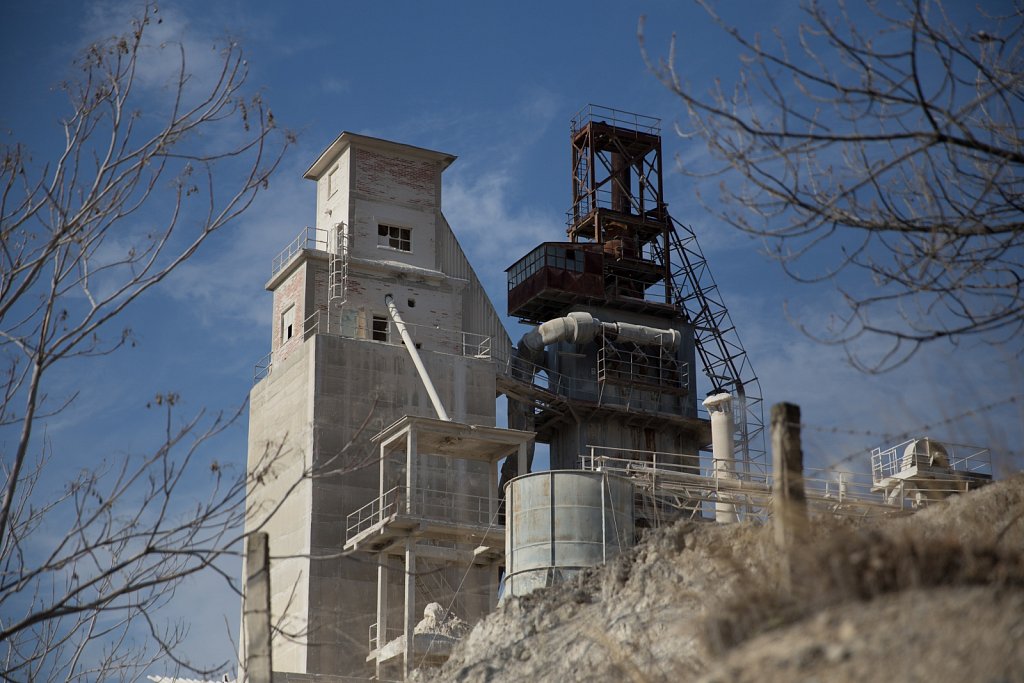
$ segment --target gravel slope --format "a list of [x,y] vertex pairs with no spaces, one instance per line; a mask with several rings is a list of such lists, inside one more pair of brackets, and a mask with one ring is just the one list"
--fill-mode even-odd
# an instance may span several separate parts
[[505,602],[466,637],[442,669],[417,674],[420,680],[473,682],[532,681],[865,681],[892,680],[965,681],[1024,681],[1024,476],[1017,476],[906,517],[877,520],[820,520],[796,561],[791,592],[779,587],[779,558],[767,527],[686,523],[651,532],[643,543],[606,565],[584,574],[576,584],[558,586]]

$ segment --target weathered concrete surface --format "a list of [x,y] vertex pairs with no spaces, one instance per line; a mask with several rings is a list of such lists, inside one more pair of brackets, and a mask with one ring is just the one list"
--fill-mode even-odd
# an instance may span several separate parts
[[[492,346],[508,348],[507,334],[441,213],[441,172],[455,159],[450,155],[343,133],[305,174],[317,184],[316,234],[320,249],[342,244],[348,256],[343,301],[328,296],[331,261],[326,251],[300,250],[267,284],[275,299],[271,336],[272,372],[255,386],[250,396],[249,471],[258,476],[249,496],[247,530],[263,529],[271,536],[272,613],[288,636],[275,638],[273,655],[276,672],[340,676],[367,674],[368,630],[376,620],[377,569],[375,557],[342,556],[347,516],[379,496],[377,451],[370,438],[403,415],[434,416],[428,396],[392,325],[383,340],[374,335],[374,317],[387,317],[384,294],[393,294],[446,408],[454,419],[472,424],[495,425],[495,367],[481,348],[464,347],[461,332],[503,335]],[[462,569],[422,560],[417,577],[417,611],[433,600],[454,605],[458,614],[482,614],[490,608],[488,587],[496,579],[493,568]],[[424,485],[487,492],[487,472],[476,471],[471,464],[452,466],[424,466]],[[397,249],[378,240],[378,225],[395,225],[410,232],[410,249]],[[400,624],[401,604],[389,605],[389,623]],[[388,574],[391,585],[401,586],[402,571]],[[455,600],[455,586],[464,586]]]

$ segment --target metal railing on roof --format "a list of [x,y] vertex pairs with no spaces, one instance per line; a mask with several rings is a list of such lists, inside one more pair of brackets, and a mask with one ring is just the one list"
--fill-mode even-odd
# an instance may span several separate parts
[[287,263],[298,253],[303,250],[327,251],[328,247],[326,231],[307,226],[300,230],[299,234],[272,260],[272,277],[282,270]]
[[[406,323],[414,342],[426,351],[486,360],[491,358],[491,336],[484,335],[434,326],[411,323]],[[403,340],[389,328],[385,339],[372,339],[372,332],[362,331],[354,327],[349,329],[339,320],[330,320],[326,310],[317,309],[303,321],[301,342],[316,334],[338,336],[394,345],[400,345]],[[274,353],[270,352],[256,363],[254,370],[254,385],[271,373],[273,369]],[[295,338],[284,343],[298,343]]]
[[[872,477],[876,485],[918,464],[918,457],[927,453],[920,453],[917,444],[924,439],[910,439],[889,448],[876,448],[871,451]],[[930,440],[937,446],[941,446],[942,455],[948,460],[943,464],[951,473],[961,473],[981,475],[991,477],[993,473],[990,449]]]
[[661,121],[657,118],[636,113],[593,104],[587,104],[571,119],[571,130],[573,135],[584,128],[590,122],[602,122],[619,127],[623,127],[649,134],[660,135]]

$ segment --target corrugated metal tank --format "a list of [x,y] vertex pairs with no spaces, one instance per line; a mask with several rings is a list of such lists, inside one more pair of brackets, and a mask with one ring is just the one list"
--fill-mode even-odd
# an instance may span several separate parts
[[574,470],[556,470],[528,474],[511,480],[506,491],[506,567],[504,595],[521,596],[541,587],[568,580],[581,570],[604,562],[634,543],[634,486],[628,479],[597,472]]

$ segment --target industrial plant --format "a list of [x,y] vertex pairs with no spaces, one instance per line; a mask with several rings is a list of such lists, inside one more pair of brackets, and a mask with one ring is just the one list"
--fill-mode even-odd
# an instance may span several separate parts
[[[456,160],[453,155],[344,131],[304,173],[316,186],[316,225],[305,229],[274,260],[266,289],[274,295],[270,354],[258,364],[250,399],[248,467],[262,482],[247,497],[247,531],[266,532],[270,547],[269,590],[274,681],[404,680],[413,670],[442,664],[465,633],[499,603],[571,579],[633,545],[647,530],[683,519],[725,524],[766,518],[772,496],[761,387],[692,228],[671,215],[666,202],[660,121],[651,117],[590,105],[570,122],[571,192],[566,229],[507,266],[507,301],[499,313],[442,212],[442,173]],[[869,514],[916,508],[992,479],[989,452],[921,437],[866,453],[870,473],[805,472],[806,494],[812,510]],[[502,323],[506,315],[530,326],[526,335],[513,340]],[[549,452],[550,469],[533,471],[538,444]],[[496,399],[504,395],[507,415],[498,415]]]

